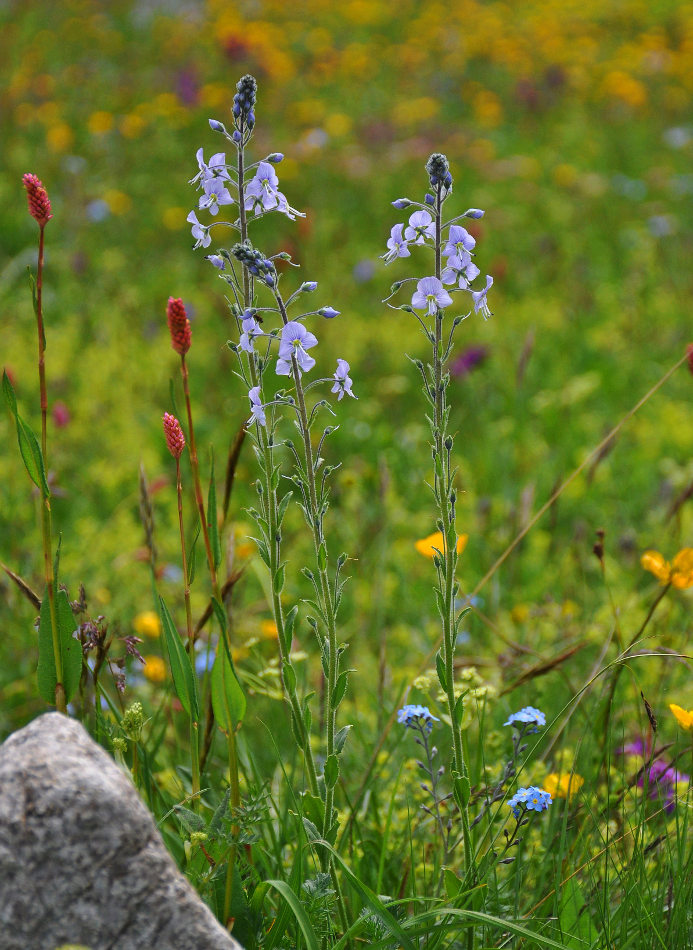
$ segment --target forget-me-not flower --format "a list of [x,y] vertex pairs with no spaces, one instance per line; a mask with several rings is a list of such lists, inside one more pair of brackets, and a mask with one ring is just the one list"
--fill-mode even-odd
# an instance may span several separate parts
[[342,359],[338,359],[337,364],[337,369],[333,377],[335,382],[330,392],[338,394],[338,400],[342,399],[345,393],[353,398],[356,398],[352,391],[352,380],[348,375],[350,367],[348,362]]
[[306,329],[302,323],[295,321],[289,321],[282,329],[276,372],[279,375],[291,375],[291,357],[295,357],[300,371],[309,371],[315,364],[315,360],[307,354],[306,350],[316,345],[318,341],[316,337]]
[[533,729],[526,730],[531,733],[537,733],[539,727],[543,727],[546,723],[546,719],[545,714],[535,707],[527,706],[517,712],[510,715],[508,719],[503,725],[513,725],[522,730],[529,725],[533,725]]
[[520,788],[508,802],[508,805],[512,808],[515,818],[519,818],[523,810],[534,811],[540,812],[547,809],[552,803],[552,796],[546,791],[534,786],[527,788]]
[[407,241],[412,241],[420,246],[425,243],[426,238],[435,239],[435,225],[431,216],[427,211],[421,210],[412,214],[409,219],[409,225],[404,232],[404,236]]
[[443,286],[440,280],[434,277],[427,277],[418,281],[416,291],[412,297],[411,306],[417,310],[426,309],[428,314],[434,315],[438,308],[442,309],[452,304],[452,299]]
[[432,731],[434,721],[440,721],[438,718],[432,715],[427,707],[420,705],[412,704],[408,704],[398,711],[397,718],[399,723],[403,724],[408,728],[414,728],[423,727],[428,734]]

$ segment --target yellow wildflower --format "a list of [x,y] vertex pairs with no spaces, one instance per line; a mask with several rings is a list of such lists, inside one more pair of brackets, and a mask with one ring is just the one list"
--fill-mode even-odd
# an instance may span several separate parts
[[[432,558],[436,552],[434,549],[438,549],[441,553],[444,552],[444,540],[442,532],[438,531],[425,538],[415,542],[416,549],[423,555]],[[457,537],[457,553],[461,554],[465,548],[468,540],[468,535],[464,534]]]
[[154,655],[145,656],[144,676],[153,683],[162,683],[166,678],[166,665],[161,657]]
[[133,621],[133,626],[136,633],[153,638],[158,638],[161,633],[161,626],[159,616],[153,611],[145,611],[138,614]]
[[689,730],[693,729],[693,710],[687,711],[681,707],[675,704],[671,704],[668,706],[682,728]]
[[584,783],[584,778],[576,773],[550,773],[545,778],[543,784],[544,789],[550,793],[553,797],[570,798],[578,792]]
[[665,560],[660,552],[652,550],[645,551],[641,558],[641,564],[644,569],[650,572],[659,580],[662,585],[670,584],[679,589],[685,589],[693,587],[693,548],[684,548],[677,553],[671,564]]
[[274,620],[263,620],[261,623],[260,628],[263,639],[278,639],[278,630]]

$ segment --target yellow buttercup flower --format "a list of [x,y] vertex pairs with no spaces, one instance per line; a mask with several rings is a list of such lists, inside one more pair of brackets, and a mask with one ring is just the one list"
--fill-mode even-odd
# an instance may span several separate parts
[[693,587],[693,548],[684,548],[677,553],[670,565],[659,551],[647,550],[641,557],[641,564],[644,569],[650,572],[659,580],[662,585],[670,584],[678,589],[685,589]]
[[675,704],[671,704],[668,706],[682,728],[689,730],[693,729],[693,710],[687,711],[681,707]]
[[[418,551],[425,556],[432,558],[436,552],[434,549],[438,549],[442,553],[444,550],[444,540],[442,532],[438,531],[426,537],[415,542],[415,546]],[[468,540],[468,535],[464,534],[457,537],[457,553],[461,554],[465,548]]]
[[154,611],[145,611],[140,613],[134,618],[133,625],[134,629],[138,634],[152,638],[158,638],[161,633],[161,625],[159,617]]
[[543,784],[544,789],[550,793],[553,797],[570,798],[578,792],[584,783],[584,778],[576,773],[558,774],[560,773],[550,773],[545,778]]
[[166,665],[161,657],[154,655],[145,655],[145,665],[143,671],[145,677],[152,683],[162,683],[166,678]]

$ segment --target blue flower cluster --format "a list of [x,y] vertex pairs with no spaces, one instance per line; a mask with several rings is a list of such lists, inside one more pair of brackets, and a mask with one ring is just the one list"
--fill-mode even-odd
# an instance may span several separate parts
[[[545,714],[535,707],[527,706],[517,712],[510,715],[504,725],[514,725],[519,724],[518,728],[522,731],[526,731],[529,733],[534,733],[538,732],[538,728],[545,726],[546,722]],[[530,729],[525,728],[530,725],[534,727]]]
[[408,704],[398,711],[397,717],[399,723],[403,724],[408,728],[422,728],[428,733],[432,731],[434,721],[440,721],[438,718],[432,715],[427,707],[419,705]]
[[513,797],[508,801],[508,805],[512,808],[515,818],[519,818],[524,811],[535,811],[540,812],[547,809],[552,802],[552,797],[550,793],[535,786],[527,788],[519,788]]

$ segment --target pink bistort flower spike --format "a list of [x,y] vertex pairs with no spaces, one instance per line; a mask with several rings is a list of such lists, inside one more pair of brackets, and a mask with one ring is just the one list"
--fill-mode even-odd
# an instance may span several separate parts
[[29,212],[42,229],[52,217],[51,204],[47,192],[40,179],[35,175],[27,173],[23,177],[23,183],[27,191],[28,205]]
[[163,425],[168,449],[176,460],[179,459],[185,447],[185,440],[183,432],[179,422],[176,417],[166,412],[163,417]]
[[168,326],[171,336],[171,343],[174,350],[183,356],[187,353],[191,345],[191,328],[182,299],[170,297],[168,301],[167,310],[167,320]]

